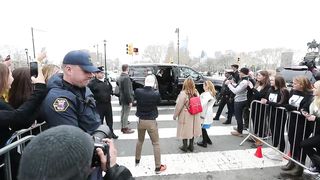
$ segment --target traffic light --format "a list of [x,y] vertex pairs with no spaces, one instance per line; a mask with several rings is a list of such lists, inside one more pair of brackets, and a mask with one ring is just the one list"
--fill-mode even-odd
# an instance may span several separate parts
[[133,48],[133,52],[138,53],[138,48]]
[[133,55],[133,46],[131,42],[130,44],[126,44],[126,54],[131,55]]

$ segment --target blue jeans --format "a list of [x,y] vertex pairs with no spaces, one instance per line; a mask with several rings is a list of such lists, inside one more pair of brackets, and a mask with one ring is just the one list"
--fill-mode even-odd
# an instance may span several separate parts
[[243,129],[243,110],[247,104],[247,101],[242,101],[240,102],[234,102],[234,112],[237,123],[237,129],[239,133],[242,133]]

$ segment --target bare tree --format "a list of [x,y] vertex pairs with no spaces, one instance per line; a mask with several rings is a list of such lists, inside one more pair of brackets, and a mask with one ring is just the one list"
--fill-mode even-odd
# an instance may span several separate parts
[[165,53],[166,47],[161,45],[149,45],[149,47],[148,45],[144,51],[143,56],[143,58],[149,59],[152,61],[150,62],[156,63],[160,63],[163,58]]

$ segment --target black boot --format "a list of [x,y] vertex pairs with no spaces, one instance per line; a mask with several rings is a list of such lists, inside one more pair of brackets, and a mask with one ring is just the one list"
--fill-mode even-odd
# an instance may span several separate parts
[[287,164],[283,166],[281,166],[281,168],[283,171],[287,171],[291,170],[295,167],[295,163],[293,161],[289,160]]
[[193,138],[189,140],[189,144],[188,148],[192,153],[194,149],[193,141],[194,143],[194,138]]
[[184,139],[182,140],[183,144],[181,147],[179,147],[182,151],[187,152],[187,139]]
[[281,173],[282,176],[293,176],[298,177],[302,176],[304,170],[303,167],[299,166],[301,165],[295,164],[294,163],[294,167],[290,170],[282,172]]
[[207,147],[207,143],[203,141],[199,141],[201,142],[197,142],[198,147],[199,146],[207,148],[205,147]]

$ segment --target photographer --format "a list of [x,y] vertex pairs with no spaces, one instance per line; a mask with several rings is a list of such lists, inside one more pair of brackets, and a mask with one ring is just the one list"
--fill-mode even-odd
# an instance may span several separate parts
[[95,153],[99,156],[101,165],[100,166],[102,170],[106,173],[103,179],[108,180],[130,180],[134,179],[130,171],[125,167],[116,164],[117,152],[112,141],[108,139],[103,139],[109,150],[105,154],[101,148],[95,148],[95,144],[93,138],[78,128],[73,126],[62,125],[50,129],[43,132],[31,140],[23,152],[20,164],[18,178],[20,180],[33,180],[48,179],[55,180],[53,179],[62,180],[86,180],[91,173],[96,167],[92,166]]

